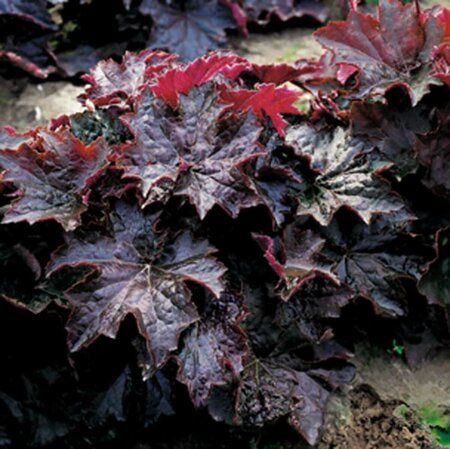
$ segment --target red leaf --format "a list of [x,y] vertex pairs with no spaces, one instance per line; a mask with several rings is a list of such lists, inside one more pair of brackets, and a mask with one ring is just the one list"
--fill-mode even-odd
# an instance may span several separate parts
[[415,71],[422,67],[427,71],[425,64],[431,60],[433,47],[441,42],[442,30],[437,23],[436,19],[429,15],[423,24],[414,4],[403,5],[399,0],[381,0],[379,5],[377,18],[352,10],[346,21],[332,22],[314,33],[321,44],[335,54],[335,64],[347,63],[359,68],[358,84],[354,94],[359,98],[368,95],[383,95],[388,88],[396,84],[401,83],[409,89],[413,104],[417,103],[428,90],[429,82],[428,77],[416,75]]
[[281,64],[271,64],[263,65],[253,64],[251,69],[261,83],[272,83],[278,85],[280,85],[286,82],[292,81],[299,77],[304,71],[289,64],[283,63]]
[[199,86],[209,81],[215,76],[220,74],[233,79],[249,66],[248,61],[235,55],[231,55],[216,53],[212,53],[211,55],[198,59],[184,67],[177,67],[168,71],[164,74],[158,77],[156,84],[152,88],[152,92],[158,97],[163,99],[174,109],[178,106],[179,98],[179,94],[187,95],[194,86]]
[[283,118],[281,114],[285,113],[300,114],[299,110],[292,104],[300,98],[300,93],[292,91],[284,87],[277,87],[272,84],[260,84],[256,90],[241,89],[233,91],[226,88],[224,85],[220,86],[221,96],[221,101],[230,105],[226,109],[235,112],[239,112],[252,110],[258,119],[264,120],[264,116],[268,116],[271,120],[273,125],[280,135],[284,137],[284,130],[288,123]]

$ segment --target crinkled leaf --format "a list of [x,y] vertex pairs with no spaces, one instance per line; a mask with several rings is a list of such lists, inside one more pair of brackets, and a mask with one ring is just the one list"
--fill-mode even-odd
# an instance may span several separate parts
[[90,74],[83,76],[83,79],[90,84],[85,93],[79,97],[83,100],[91,100],[94,104],[99,105],[108,104],[116,102],[120,102],[122,98],[127,99],[132,99],[139,94],[146,82],[152,81],[155,76],[169,67],[174,56],[162,52],[154,51],[148,49],[137,53],[126,52],[120,64],[111,59],[99,62],[92,70]]
[[300,111],[293,105],[298,99],[301,94],[285,87],[277,87],[273,84],[262,84],[253,90],[246,89],[232,90],[222,87],[221,92],[221,100],[225,103],[231,104],[226,109],[237,112],[252,110],[255,115],[262,121],[266,115],[270,118],[274,127],[278,132],[280,136],[284,136],[284,130],[288,123],[281,115],[287,113],[300,114]]
[[224,29],[236,27],[231,11],[217,0],[192,0],[167,2],[163,0],[144,0],[139,7],[139,11],[145,15],[151,15],[155,23],[152,35],[148,43],[150,47],[166,50],[178,54],[183,61],[192,60],[203,55],[209,50],[214,50],[226,44],[226,35]]
[[325,340],[329,340],[334,336],[331,328],[328,323],[332,319],[336,319],[340,317],[341,309],[348,304],[353,295],[350,289],[344,286],[339,286],[324,277],[316,276],[302,284],[289,301],[279,304],[277,312],[277,318],[281,325],[287,327],[291,325],[295,325],[301,335],[306,338],[311,342],[317,344]]
[[48,46],[48,37],[44,36],[24,42],[17,42],[12,39],[7,40],[5,44],[0,47],[0,58],[8,60],[13,65],[38,78],[45,79],[51,74],[57,71],[55,59]]
[[330,262],[324,258],[321,252],[326,241],[316,235],[310,230],[305,230],[294,224],[286,226],[281,242],[275,241],[269,237],[258,235],[255,238],[264,251],[264,256],[272,268],[280,278],[281,282],[278,287],[282,299],[287,300],[299,289],[304,282],[314,276],[319,274],[337,283],[338,281],[336,277],[331,271],[332,266]]
[[171,416],[175,414],[173,403],[173,399],[172,384],[168,378],[159,371],[146,382],[146,395],[145,420],[145,426],[148,427],[155,423],[163,416]]
[[436,247],[437,257],[429,265],[427,271],[421,279],[419,285],[420,292],[425,295],[429,303],[443,307],[446,312],[447,319],[450,326],[450,249],[449,228],[445,228],[438,233]]
[[199,58],[185,66],[178,66],[169,70],[158,78],[152,87],[152,91],[157,97],[161,98],[174,109],[179,105],[179,94],[188,95],[192,88],[206,83],[216,76],[220,74],[233,79],[237,77],[242,71],[250,66],[248,61],[235,55],[227,54],[222,54],[217,51],[205,57]]
[[47,29],[56,29],[56,26],[47,10],[47,4],[46,0],[35,0],[31,2],[28,0],[0,0],[0,15],[15,16],[33,23]]
[[[74,77],[80,74],[86,74],[101,60],[115,56],[121,56],[126,50],[126,42],[109,42],[109,43],[100,47],[94,47],[90,45],[86,45],[80,44],[74,49],[55,53],[58,68],[63,72],[64,76],[70,77]],[[113,70],[109,72],[113,77]]]
[[269,359],[260,361],[256,360],[246,368],[239,388],[238,405],[238,413],[244,425],[260,427],[268,423],[274,422],[283,417],[287,417],[290,424],[312,445],[317,442],[324,415],[324,411],[329,394],[327,390],[305,372],[299,371]]
[[199,318],[196,308],[190,299],[191,295],[185,281],[197,282],[218,296],[223,288],[222,279],[225,269],[212,255],[214,251],[205,240],[194,240],[188,232],[181,234],[172,242],[166,242],[162,236],[158,237],[153,231],[154,217],[147,216],[137,207],[118,202],[112,218],[115,233],[110,237],[98,235],[89,242],[72,235],[68,237],[66,248],[59,251],[53,258],[47,271],[51,273],[65,266],[91,266],[98,275],[70,290],[69,298],[75,308],[67,325],[71,350],[75,351],[89,344],[101,335],[115,338],[121,323],[129,313],[135,317],[141,335],[146,339],[155,367],[161,366],[173,350],[177,349],[179,334]]
[[445,109],[437,111],[437,124],[436,129],[429,133],[419,137],[416,147],[419,162],[426,167],[426,173],[423,180],[424,184],[438,194],[450,199],[450,179],[449,175],[450,171],[450,109],[447,105]]
[[335,218],[326,231],[329,242],[334,248],[331,256],[336,262],[334,270],[341,282],[351,287],[355,294],[370,300],[377,312],[392,317],[405,315],[406,293],[399,283],[399,278],[418,279],[424,260],[420,253],[420,245],[416,238],[403,233],[390,221],[392,217],[388,215],[383,215],[373,220],[370,227],[359,221],[351,223]]
[[399,83],[407,87],[415,106],[429,89],[430,79],[426,75],[430,69],[424,65],[430,61],[432,48],[441,42],[443,31],[434,17],[429,16],[423,24],[414,3],[404,5],[398,0],[380,0],[377,18],[354,10],[351,11],[346,21],[340,22],[331,22],[326,26],[315,32],[315,36],[321,44],[335,53],[336,57],[336,63],[345,63],[352,64],[359,69],[358,78],[358,84],[354,96],[360,98],[369,95],[383,95],[388,88]]
[[415,148],[417,141],[417,134],[429,132],[429,122],[427,110],[421,106],[401,110],[380,104],[360,103],[353,103],[350,114],[352,135],[361,139],[379,150],[383,159],[395,164],[394,169],[401,177],[413,171],[417,168]]
[[179,365],[178,380],[187,385],[191,398],[196,407],[206,406],[212,387],[226,385],[231,376],[238,376],[243,368],[243,361],[247,354],[247,340],[239,324],[244,314],[242,303],[239,299],[229,294],[224,294],[218,299],[207,297],[207,302],[200,321],[189,330],[183,340],[183,348],[179,356]]
[[68,130],[55,133],[41,131],[37,140],[33,145],[24,144],[16,150],[4,149],[0,151],[0,165],[5,171],[3,180],[12,183],[19,189],[21,196],[13,202],[7,211],[3,219],[3,223],[26,221],[32,224],[39,221],[53,219],[60,223],[66,230],[72,230],[79,224],[81,214],[86,208],[86,201],[90,185],[107,167],[106,157],[110,149],[102,138],[87,146],[77,139]]
[[433,67],[431,75],[438,79],[448,86],[450,86],[450,43],[447,42],[442,44],[434,50],[433,55],[434,62]]
[[257,170],[256,177],[252,179],[259,196],[268,209],[277,225],[281,226],[293,209],[295,205],[293,199],[297,197],[299,190],[303,188],[303,179],[296,173],[288,167],[276,163],[264,165]]
[[250,116],[239,118],[224,131],[219,120],[223,110],[211,85],[206,85],[192,90],[188,96],[181,96],[179,116],[173,116],[165,109],[158,106],[150,93],[144,95],[135,114],[128,116],[127,120],[136,137],[134,142],[122,149],[119,164],[124,170],[125,176],[137,178],[142,184],[143,196],[147,197],[152,187],[164,180],[179,181],[176,195],[187,195],[196,208],[201,218],[205,217],[208,212],[214,205],[218,205],[235,217],[242,208],[255,205],[258,201],[256,196],[246,184],[246,179],[239,166],[260,155],[264,152],[257,141],[261,130]]
[[131,139],[132,137],[128,129],[120,119],[119,115],[111,109],[101,109],[94,111],[87,111],[71,115],[69,121],[71,130],[74,135],[85,143],[90,144],[102,135],[109,145],[117,145]]
[[331,222],[335,213],[342,207],[350,208],[360,216],[368,224],[374,214],[401,212],[406,219],[411,217],[400,197],[392,192],[389,184],[381,179],[376,172],[389,166],[382,164],[362,153],[364,149],[363,143],[351,138],[342,128],[337,128],[332,132],[319,132],[307,125],[301,125],[289,128],[286,139],[296,150],[297,154],[306,156],[310,160],[312,168],[318,172],[314,179],[304,191],[299,195],[297,215],[312,215],[321,225],[326,226]]
[[21,144],[26,143],[31,143],[33,139],[30,134],[21,134],[17,132],[14,128],[10,127],[2,127],[0,130],[0,150],[6,149],[17,150]]

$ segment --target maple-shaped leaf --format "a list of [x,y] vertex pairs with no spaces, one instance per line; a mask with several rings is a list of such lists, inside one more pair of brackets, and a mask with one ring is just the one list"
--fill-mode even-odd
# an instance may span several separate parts
[[280,63],[278,64],[252,64],[251,68],[251,72],[257,77],[260,83],[272,83],[278,85],[284,84],[284,83],[296,80],[303,72],[302,70],[293,65],[285,63]]
[[313,445],[317,442],[320,428],[323,422],[325,407],[330,393],[317,381],[309,376],[307,372],[300,371],[274,359],[252,361],[245,369],[239,388],[237,409],[244,426],[261,427],[267,424],[272,423],[283,417],[287,417],[289,422],[305,439],[309,444]]
[[301,94],[285,87],[278,87],[273,84],[260,84],[254,90],[246,89],[231,90],[221,85],[221,101],[228,104],[227,110],[235,111],[235,112],[252,110],[255,115],[262,121],[266,115],[270,118],[274,127],[280,136],[284,136],[284,130],[288,123],[282,116],[282,114],[290,113],[300,115],[300,110],[293,105],[298,99]]
[[192,90],[188,96],[181,95],[178,114],[174,115],[161,108],[149,92],[143,96],[135,113],[127,116],[126,120],[135,136],[135,141],[121,149],[118,164],[123,168],[126,177],[133,177],[141,181],[143,196],[147,197],[152,188],[163,180],[178,181],[175,195],[187,195],[202,219],[208,212],[214,205],[219,205],[235,218],[242,208],[254,206],[258,203],[258,198],[247,185],[246,177],[240,169],[241,165],[262,154],[264,149],[257,143],[261,129],[250,115],[234,118],[233,122],[222,122],[220,118],[224,111],[224,106],[219,104],[213,85],[204,85]]
[[243,362],[248,350],[246,337],[239,325],[245,314],[242,303],[238,298],[230,294],[223,294],[219,299],[208,297],[200,320],[188,331],[183,340],[183,348],[178,357],[179,365],[178,380],[187,385],[190,395],[195,406],[199,407],[206,406],[210,392],[213,387],[227,384],[232,376],[236,377],[243,370]]
[[17,150],[21,144],[26,143],[31,143],[33,139],[32,133],[28,133],[22,134],[17,132],[14,128],[10,127],[0,127],[0,150],[6,149]]
[[274,240],[268,236],[254,235],[255,239],[264,251],[264,256],[274,271],[280,278],[280,284],[277,288],[283,300],[287,300],[309,279],[317,275],[321,275],[337,283],[339,283],[335,275],[331,272],[332,264],[323,256],[321,252],[326,241],[316,235],[310,230],[305,230],[295,224],[291,224],[285,228],[282,241]]
[[286,218],[295,207],[295,202],[294,198],[298,197],[299,190],[303,188],[303,180],[299,174],[290,167],[275,160],[261,165],[256,172],[255,176],[252,180],[262,202],[266,205],[268,210],[272,216],[275,223],[279,226],[283,224]]
[[84,240],[73,235],[68,236],[66,248],[55,254],[47,269],[48,275],[65,266],[90,266],[98,275],[77,286],[69,292],[68,297],[74,308],[73,312],[67,325],[69,344],[72,351],[76,351],[90,344],[101,335],[115,337],[123,320],[129,313],[135,317],[140,334],[146,339],[154,368],[160,367],[177,347],[180,333],[199,319],[196,307],[191,301],[191,292],[184,281],[196,282],[219,297],[223,289],[222,278],[226,268],[211,255],[216,251],[204,240],[195,240],[189,232],[182,233],[170,243],[164,235],[156,235],[153,229],[156,217],[146,215],[138,206],[117,202],[111,217],[113,231],[111,236],[93,235],[91,239]]
[[120,102],[124,99],[132,99],[139,94],[145,84],[152,81],[159,74],[170,67],[171,63],[176,57],[160,51],[154,51],[147,49],[138,53],[126,52],[120,64],[111,59],[99,62],[96,66],[92,68],[90,73],[81,77],[91,85],[86,90],[79,98],[84,102],[88,99],[98,106]]
[[18,189],[21,195],[9,207],[3,219],[3,223],[10,223],[26,221],[32,224],[39,221],[52,219],[58,222],[67,230],[72,230],[79,224],[81,213],[85,211],[89,188],[95,180],[107,167],[107,156],[109,152],[109,147],[103,139],[99,139],[87,146],[66,130],[54,133],[41,130],[32,146],[25,143],[15,150],[9,149],[0,150],[0,165],[5,171],[2,180],[8,182],[12,182]]
[[298,155],[306,157],[310,161],[311,167],[315,172],[315,177],[306,189],[299,194],[297,216],[311,215],[323,226],[328,225],[332,220],[335,213],[342,207],[350,208],[362,218],[364,222],[369,223],[375,214],[400,212],[405,214],[405,219],[411,217],[400,197],[392,192],[388,183],[382,180],[376,173],[384,169],[389,168],[389,164],[382,164],[365,154],[364,142],[352,139],[344,129],[337,128],[331,132],[319,132],[306,124],[289,128],[286,138],[286,142],[294,147]]
[[448,105],[444,109],[436,111],[436,128],[431,132],[419,137],[416,147],[418,158],[420,162],[426,169],[426,173],[423,180],[424,184],[440,196],[450,198],[450,181],[449,177],[450,163],[450,108]]
[[433,51],[433,58],[434,62],[432,71],[431,75],[438,79],[448,86],[450,86],[450,43],[448,42],[442,44]]
[[444,308],[448,323],[450,327],[450,242],[449,234],[450,228],[446,227],[437,233],[436,242],[436,249],[437,257],[428,265],[428,269],[421,279],[419,285],[419,289],[422,294],[426,296],[429,304],[436,305]]
[[0,0],[0,15],[13,16],[17,17],[35,24],[43,28],[53,30],[57,29],[56,25],[53,21],[47,9],[47,4],[46,0],[36,0],[32,2],[25,0]]
[[313,343],[318,344],[333,337],[333,333],[331,327],[327,324],[330,320],[339,318],[342,308],[349,303],[353,296],[353,294],[350,289],[344,286],[340,286],[324,277],[319,276],[316,276],[304,282],[289,300],[289,301],[278,304],[277,317],[278,322],[283,326],[295,325],[301,335]]
[[318,41],[336,55],[336,63],[352,64],[359,69],[357,87],[352,97],[362,98],[371,95],[384,95],[387,89],[395,85],[402,85],[408,89],[413,105],[417,104],[429,88],[430,80],[427,75],[433,47],[440,43],[443,35],[443,29],[431,14],[423,21],[413,3],[404,5],[398,0],[380,0],[377,17],[367,15],[355,10],[351,11],[346,21],[330,23],[314,33]]
[[250,63],[246,60],[235,55],[227,54],[223,54],[219,52],[213,52],[212,54],[195,60],[185,66],[179,66],[169,70],[160,76],[152,86],[152,91],[157,97],[162,98],[174,109],[178,106],[179,100],[179,94],[187,95],[194,86],[199,86],[209,81],[214,77],[220,74],[232,79],[236,78],[241,72],[250,67]]
[[328,14],[327,8],[319,2],[314,0],[243,0],[244,11],[247,15],[249,21],[254,21],[263,24],[267,24],[273,15],[284,21],[297,17],[296,18],[307,16],[311,17],[320,22],[324,22],[327,18]]
[[348,217],[336,217],[325,232],[329,244],[333,249],[327,255],[335,260],[336,264],[333,270],[339,278],[342,283],[348,285],[356,294],[370,301],[377,313],[390,317],[404,316],[407,302],[405,290],[400,283],[400,279],[418,280],[424,262],[419,239],[401,231],[404,222],[400,217],[398,223],[393,223],[396,214],[377,216],[369,227],[360,221],[352,220]]
[[51,74],[57,72],[55,58],[49,47],[48,40],[48,36],[41,36],[28,41],[17,41],[11,38],[7,39],[0,49],[0,59],[4,59],[13,65],[38,78],[45,79]]
[[236,27],[231,11],[217,0],[177,0],[173,1],[157,0],[143,0],[138,10],[145,15],[151,15],[154,22],[154,28],[147,46],[170,51],[179,55],[181,59],[185,61],[192,60],[203,55],[209,50],[213,50],[222,47],[226,44],[226,38],[225,29]]
[[392,162],[396,173],[402,177],[407,174],[413,172],[417,169],[416,147],[418,134],[424,134],[430,130],[429,111],[424,107],[420,105],[414,108],[398,109],[378,103],[354,102],[350,110],[351,134],[379,150],[384,160]]

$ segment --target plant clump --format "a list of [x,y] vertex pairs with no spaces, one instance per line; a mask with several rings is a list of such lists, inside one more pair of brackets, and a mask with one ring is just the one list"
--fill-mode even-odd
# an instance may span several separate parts
[[[55,118],[50,124],[20,134],[8,127],[0,132],[0,257],[1,357],[5,362],[0,378],[0,447],[40,447],[101,445],[145,437],[147,430],[187,407],[186,399],[216,421],[252,432],[284,420],[311,445],[317,444],[330,392],[353,380],[352,343],[366,334],[390,349],[394,340],[412,366],[449,337],[449,202],[448,86],[445,63],[432,55],[448,53],[447,14],[438,8],[422,11],[394,0],[382,0],[376,17],[353,10],[345,22],[332,22],[315,33],[327,50],[321,60],[263,66],[227,53],[213,53],[186,64],[167,53],[149,50],[126,54],[120,63],[108,59],[97,64],[85,78],[89,85],[81,98],[87,112]],[[314,96],[309,114],[303,114],[295,104],[304,91]]]

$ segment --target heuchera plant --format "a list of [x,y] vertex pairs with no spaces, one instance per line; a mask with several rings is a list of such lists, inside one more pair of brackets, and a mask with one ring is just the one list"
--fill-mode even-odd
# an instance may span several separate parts
[[[354,378],[354,368],[349,361],[353,343],[365,333],[382,341],[393,336],[405,346],[407,360],[414,365],[449,335],[449,215],[448,52],[448,11],[439,8],[423,11],[395,0],[382,0],[375,18],[353,9],[346,22],[332,22],[315,33],[328,50],[320,60],[262,66],[230,54],[213,53],[185,65],[167,53],[146,50],[137,54],[127,53],[120,64],[112,60],[102,61],[85,78],[89,85],[81,99],[87,111],[53,120],[49,125],[21,134],[8,127],[0,132],[1,202],[0,354],[3,365],[0,376],[0,443],[5,447],[80,447],[125,438],[128,443],[162,418],[178,413],[185,396],[217,421],[252,431],[285,419],[311,446],[317,442],[330,392]],[[313,99],[309,113],[299,112],[297,101],[307,90]]]
[[[100,0],[38,0],[34,1],[18,0],[0,0],[0,58],[36,77],[45,78],[52,74],[69,77],[86,72],[98,61],[108,57],[120,55],[126,50],[139,50],[145,48],[160,49],[178,54],[181,61],[189,61],[201,56],[207,51],[219,49],[227,45],[227,31],[238,29],[243,36],[248,36],[248,25],[266,26],[274,17],[283,22],[296,18],[306,17],[316,23],[324,23],[328,16],[328,8],[318,0],[136,0],[111,0],[107,2]],[[97,24],[102,22],[102,33],[97,32]]]

